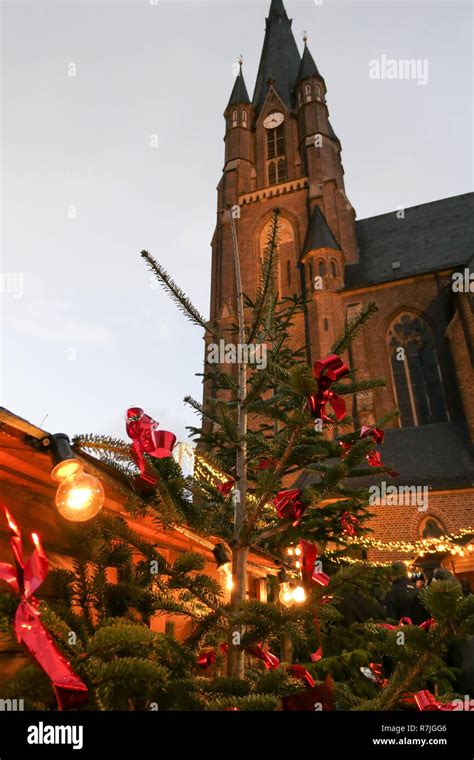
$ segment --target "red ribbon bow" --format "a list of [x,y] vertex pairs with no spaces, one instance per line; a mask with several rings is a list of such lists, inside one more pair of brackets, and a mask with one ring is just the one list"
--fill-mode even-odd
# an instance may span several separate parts
[[223,497],[227,497],[228,495],[232,490],[236,482],[232,477],[224,482],[222,482],[217,485],[217,489],[221,494]]
[[[371,437],[376,444],[382,445],[384,441],[384,432],[382,429],[375,426],[361,426],[360,438],[364,438]],[[369,452],[366,456],[366,459],[370,467],[383,467],[385,466],[381,459],[381,455],[377,450]],[[351,442],[339,441],[339,445],[343,448],[343,459],[351,449],[353,444]],[[399,473],[395,471],[388,472],[392,477],[396,477]]]
[[0,502],[6,516],[11,535],[10,542],[16,565],[0,562],[0,579],[6,581],[20,598],[14,621],[14,630],[19,642],[23,642],[33,656],[51,680],[57,698],[59,710],[79,707],[87,701],[88,693],[87,687],[74,672],[69,663],[58,650],[49,633],[40,621],[40,605],[33,595],[46,578],[48,571],[48,561],[44,553],[39,537],[35,532],[31,534],[35,549],[25,562],[23,558],[21,532],[5,505]]
[[264,665],[267,670],[271,670],[279,668],[280,664],[280,660],[274,655],[270,652],[263,650],[263,643],[259,643],[254,646],[250,647],[246,650],[249,654],[253,655],[264,662]]
[[295,664],[288,666],[287,671],[293,676],[305,682],[308,687],[310,688],[314,687],[315,683],[314,680],[308,670],[304,668],[304,666],[298,664]]
[[[387,623],[378,623],[377,626],[389,630],[396,630],[400,627],[404,625],[413,625],[411,618],[406,616],[401,618],[400,619],[398,625],[394,625]],[[425,621],[417,626],[419,628],[423,630],[429,631],[431,627],[435,626],[436,622],[434,618],[430,618]]]
[[421,690],[414,694],[409,694],[401,700],[408,704],[416,704],[416,705],[420,711],[452,711],[455,709],[455,705],[451,702],[447,703],[441,703],[427,690]]
[[341,522],[342,530],[343,534],[353,537],[357,535],[357,530],[360,525],[360,522],[356,516],[351,514],[346,510],[341,517]]
[[293,526],[297,525],[303,516],[306,507],[299,501],[299,497],[301,494],[301,489],[294,489],[281,491],[274,497],[273,502],[277,510],[278,516],[281,519],[294,519]]
[[342,420],[346,414],[346,404],[343,398],[330,389],[331,385],[349,373],[349,369],[339,356],[333,354],[323,359],[315,362],[313,368],[313,374],[318,383],[318,392],[308,397],[308,406],[310,411],[314,418],[332,422],[331,418],[325,413],[325,407],[328,402],[330,404],[338,421]]
[[159,424],[146,414],[141,408],[135,407],[127,409],[126,432],[133,441],[131,448],[131,454],[141,473],[142,480],[152,485],[157,484],[157,479],[148,466],[145,460],[144,454],[156,458],[165,458],[172,455],[172,450],[176,441],[176,436],[170,432],[157,429]]

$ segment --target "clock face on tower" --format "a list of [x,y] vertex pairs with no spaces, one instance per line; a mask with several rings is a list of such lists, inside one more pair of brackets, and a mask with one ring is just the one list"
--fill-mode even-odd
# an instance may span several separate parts
[[284,115],[279,112],[275,112],[264,118],[263,125],[265,129],[275,129],[283,123],[284,119]]

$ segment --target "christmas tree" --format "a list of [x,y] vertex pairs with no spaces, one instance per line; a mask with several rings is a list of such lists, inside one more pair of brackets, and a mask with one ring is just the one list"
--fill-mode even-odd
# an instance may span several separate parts
[[[230,212],[236,280],[235,322],[224,330],[206,321],[164,269],[145,251],[140,255],[190,321],[206,332],[205,403],[186,398],[202,423],[190,431],[198,446],[194,474],[185,476],[172,457],[156,458],[137,444],[98,435],[77,436],[75,448],[96,458],[142,486],[126,506],[135,517],[149,515],[161,526],[184,525],[214,540],[220,563],[230,562],[232,587],[230,602],[218,582],[203,573],[203,558],[186,552],[170,565],[155,547],[134,534],[123,519],[105,514],[85,527],[74,526],[78,555],[73,571],[55,571],[56,603],[42,606],[43,622],[89,688],[88,709],[274,710],[283,705],[284,709],[397,709],[421,702],[409,695],[435,693],[452,700],[456,673],[446,665],[445,654],[453,640],[474,630],[474,596],[463,599],[459,585],[447,582],[434,583],[421,596],[427,622],[422,626],[386,622],[382,601],[389,586],[390,568],[379,568],[363,560],[356,539],[367,533],[368,491],[357,482],[375,475],[389,477],[392,469],[383,463],[377,446],[383,442],[383,428],[392,418],[379,419],[374,426],[356,430],[345,399],[383,385],[383,378],[360,381],[343,359],[351,342],[377,309],[371,302],[345,328],[328,355],[309,368],[304,346],[295,346],[291,327],[307,296],[279,299],[277,284],[279,211],[275,211],[263,259],[256,298],[253,302],[242,292],[235,220]],[[268,602],[247,599],[247,565],[249,550],[264,552],[281,568],[280,585]],[[16,696],[25,694],[30,707],[52,707],[55,699],[47,678],[33,664],[19,673],[9,687]],[[185,641],[176,641],[171,630],[162,635],[149,630],[150,619],[158,613],[183,616],[193,624]],[[10,626],[16,599],[5,593],[0,596],[0,625]],[[129,434],[151,421],[140,409],[129,410]],[[213,352],[223,341],[234,363],[221,364]],[[108,578],[110,567],[118,570],[115,583]],[[352,604],[361,613],[353,617],[347,611]],[[266,357],[257,364],[251,357]]]

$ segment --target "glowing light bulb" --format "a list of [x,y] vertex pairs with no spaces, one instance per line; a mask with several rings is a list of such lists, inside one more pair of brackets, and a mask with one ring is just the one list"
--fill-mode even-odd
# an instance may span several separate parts
[[306,598],[306,594],[304,589],[302,586],[298,586],[292,591],[293,598],[296,603],[300,603],[304,602]]
[[301,549],[300,547],[296,547],[295,550],[295,555],[300,556],[301,554]]
[[280,584],[279,600],[283,605],[288,607],[292,605],[294,602],[293,592],[288,581]]
[[104,490],[101,481],[97,478],[83,472],[62,482],[58,488],[55,500],[56,506],[59,512],[65,519],[77,522],[84,522],[91,519],[97,515],[102,508],[105,498]]

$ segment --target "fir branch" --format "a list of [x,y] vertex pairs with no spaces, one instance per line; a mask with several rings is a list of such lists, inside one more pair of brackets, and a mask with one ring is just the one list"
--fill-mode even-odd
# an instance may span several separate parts
[[268,303],[271,298],[275,285],[275,269],[277,265],[277,260],[276,247],[278,243],[279,223],[280,209],[274,209],[272,220],[266,243],[261,270],[259,290],[258,291],[253,316],[253,321],[248,333],[247,342],[252,343],[268,308]]
[[140,255],[146,262],[149,270],[155,275],[162,286],[179,308],[188,318],[193,323],[216,337],[217,333],[209,322],[206,321],[183,291],[174,281],[162,266],[150,255],[148,251],[143,250]]
[[361,312],[352,319],[347,322],[343,330],[332,346],[329,353],[333,353],[339,355],[343,353],[349,346],[361,329],[367,322],[378,310],[376,303],[370,300],[362,309]]

